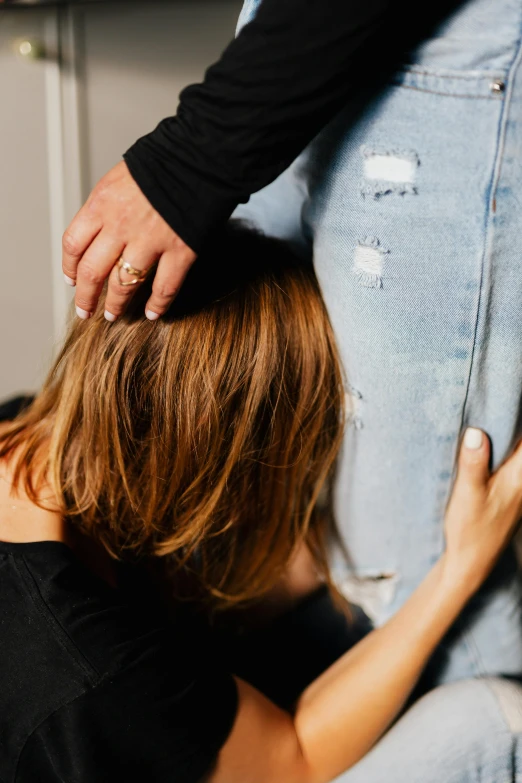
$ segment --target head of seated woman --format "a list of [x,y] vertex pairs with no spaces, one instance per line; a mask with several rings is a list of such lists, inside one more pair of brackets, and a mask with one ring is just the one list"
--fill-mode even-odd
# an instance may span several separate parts
[[320,570],[327,575],[326,542],[331,521],[317,501],[328,478],[339,444],[343,420],[343,383],[332,332],[312,268],[295,258],[287,246],[232,223],[212,238],[192,269],[168,315],[152,323],[143,315],[153,280],[142,283],[124,316],[112,325],[104,319],[102,305],[91,320],[72,322],[63,348],[40,394],[0,438],[0,455],[16,454],[19,480],[30,494],[37,464],[68,522],[101,544],[114,557],[123,559],[162,558],[174,580],[191,596],[220,608],[256,600],[272,588],[301,543],[308,542]]

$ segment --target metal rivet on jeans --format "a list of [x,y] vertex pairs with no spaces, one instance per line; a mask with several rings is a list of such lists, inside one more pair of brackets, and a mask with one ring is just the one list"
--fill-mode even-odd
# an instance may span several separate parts
[[495,93],[500,93],[504,92],[505,88],[505,82],[499,79],[494,81],[493,81],[490,86],[491,91]]

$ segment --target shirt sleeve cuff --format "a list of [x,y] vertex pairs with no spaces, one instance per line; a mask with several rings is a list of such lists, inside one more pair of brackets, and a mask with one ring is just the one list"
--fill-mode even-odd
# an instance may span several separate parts
[[167,178],[160,160],[154,160],[154,141],[145,135],[128,149],[123,156],[131,175],[145,196],[153,207],[176,233],[196,254],[200,253],[209,236],[229,219],[237,204],[213,188],[211,184],[200,180],[189,171],[183,171],[180,163],[178,179],[174,179],[170,172]]

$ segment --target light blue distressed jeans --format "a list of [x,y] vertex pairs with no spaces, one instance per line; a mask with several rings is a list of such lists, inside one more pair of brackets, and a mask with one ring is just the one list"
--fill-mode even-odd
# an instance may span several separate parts
[[[246,219],[268,234],[289,240],[299,253],[312,256],[346,371],[352,425],[347,430],[336,487],[336,518],[352,562],[349,568],[341,556],[334,557],[334,577],[349,598],[362,605],[377,625],[391,616],[416,587],[443,551],[443,513],[451,490],[460,435],[468,424],[485,429],[492,441],[494,469],[504,460],[522,433],[522,203],[522,0],[468,0],[417,50],[384,89],[363,108],[348,105],[281,177],[237,209],[235,216]],[[489,675],[522,675],[522,590],[514,553],[511,549],[438,653],[433,685]],[[416,722],[407,715],[367,759],[345,779],[375,783],[379,761],[387,767],[385,780],[506,783],[516,778],[478,758],[454,760],[460,771],[431,770],[436,747],[422,701],[415,708],[425,718]],[[481,681],[464,686],[453,706],[462,719],[459,732],[451,719],[451,689],[428,694],[449,710],[443,724],[430,727],[451,742],[457,756],[468,740],[466,724],[485,732],[490,711],[478,712],[481,699],[491,702],[488,686]],[[239,27],[253,17],[261,0],[246,0]],[[386,754],[401,745],[404,758],[399,763]],[[414,772],[406,764],[411,752],[419,760]],[[494,738],[499,725],[492,717],[490,729]],[[424,771],[421,756],[430,762]]]
[[338,783],[520,783],[522,776],[522,687],[499,679],[478,679],[458,682],[436,688],[415,703],[374,748],[354,767],[338,779]]

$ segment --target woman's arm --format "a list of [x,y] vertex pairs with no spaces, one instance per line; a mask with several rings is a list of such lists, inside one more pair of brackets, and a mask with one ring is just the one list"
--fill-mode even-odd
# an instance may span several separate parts
[[[209,232],[229,217],[238,203],[247,201],[250,195],[275,179],[354,94],[363,81],[368,89],[372,71],[387,58],[378,34],[404,12],[405,0],[393,3],[389,0],[262,0],[255,17],[228,46],[220,59],[207,70],[204,81],[183,89],[176,116],[166,118],[151,132],[136,142],[124,156],[131,173],[152,205],[192,249],[198,252]],[[389,41],[389,50],[400,51],[401,42]]]
[[[421,14],[414,0],[262,0],[255,18],[226,49],[219,61],[209,68],[202,83],[187,87],[181,94],[177,114],[162,121],[155,130],[138,140],[126,153],[124,159],[101,179],[63,236],[63,271],[71,285],[77,283],[76,304],[83,319],[94,311],[104,283],[124,249],[129,264],[146,271],[159,259],[152,295],[145,309],[153,319],[166,311],[192,263],[212,231],[226,221],[239,203],[246,202],[251,194],[273,181],[350,99],[371,98],[375,83],[395,70],[408,52],[459,0],[445,0],[424,4]],[[106,303],[109,321],[121,314],[136,287],[122,288],[114,271],[110,278]]]
[[234,728],[220,756],[210,783],[326,783],[359,760],[381,736],[400,711],[434,650],[473,594],[484,581],[512,535],[522,509],[522,447],[491,477],[488,469],[489,443],[483,435],[479,448],[461,448],[458,475],[446,515],[446,552],[402,609],[381,629],[374,631],[316,680],[303,694],[293,717],[280,710],[244,682],[238,682],[240,705]]
[[[207,72],[203,82],[182,90],[176,116],[168,117],[127,151],[123,159],[100,180],[64,234],[63,271],[70,284],[77,283],[75,300],[82,318],[95,311],[102,287],[123,249],[127,260],[143,271],[159,259],[153,294],[145,309],[151,313],[163,314],[182,283],[186,273],[211,232],[229,218],[235,207],[282,172],[341,106],[376,60],[375,49],[382,55],[381,45],[365,46],[379,27],[391,0],[284,0],[262,0],[255,22],[248,24]],[[120,287],[114,273],[109,280],[106,307],[111,316],[119,316],[136,287]]]

